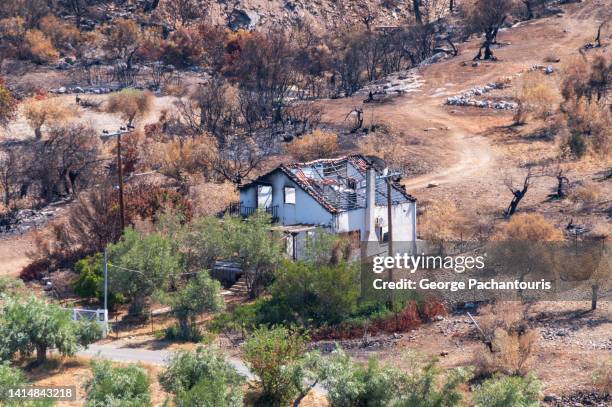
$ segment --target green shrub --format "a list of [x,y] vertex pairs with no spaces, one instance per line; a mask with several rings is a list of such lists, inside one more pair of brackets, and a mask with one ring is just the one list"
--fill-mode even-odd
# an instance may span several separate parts
[[103,273],[103,255],[99,253],[92,256],[89,256],[77,262],[74,267],[74,271],[80,276],[74,284],[75,293],[81,297],[88,298],[102,298],[103,294],[103,282],[104,278]]
[[459,405],[461,396],[457,389],[460,384],[465,382],[470,376],[467,370],[459,369],[451,370],[443,381],[440,376],[442,372],[435,359],[423,365],[414,363],[410,373],[388,366],[381,366],[377,360],[372,358],[366,366],[359,363],[353,362],[347,354],[340,350],[335,352],[322,366],[320,375],[321,383],[328,391],[330,402],[333,407],[351,407],[355,406],[380,407],[388,406],[403,407],[450,407]]
[[280,327],[272,329],[259,328],[248,338],[243,347],[245,360],[253,372],[258,378],[262,393],[260,401],[266,405],[275,406],[284,405],[297,396],[302,389],[304,378],[304,372],[301,364],[305,349],[305,340],[298,333],[290,331],[285,328]]
[[22,281],[23,280],[7,276],[0,276],[0,295],[5,294],[10,295],[18,293],[24,292],[25,286]]
[[473,399],[476,407],[536,407],[540,405],[540,385],[539,381],[532,373],[525,377],[517,376],[499,376],[487,380],[475,390]]
[[150,383],[150,379],[147,373],[142,367],[133,364],[123,367],[113,367],[110,361],[92,361],[92,365],[93,377],[85,383],[85,388],[87,395],[86,407],[106,407],[110,406],[123,407],[142,407],[151,406]]
[[142,235],[132,229],[126,229],[122,238],[119,242],[108,246],[108,258],[110,264],[108,270],[109,288],[112,293],[119,294],[130,300],[130,314],[135,315],[141,315],[147,304],[147,300],[156,293],[170,290],[171,283],[175,282],[177,276],[182,269],[182,255],[175,250],[175,244],[170,238],[158,233]]
[[385,367],[381,367],[376,359],[371,359],[366,366],[353,362],[347,354],[342,351],[336,351],[329,360],[324,363],[321,376],[323,385],[328,391],[328,396],[333,407],[351,407],[355,406],[382,407],[390,405],[397,394],[398,386],[398,379],[403,372],[396,369]]
[[461,394],[458,389],[461,384],[466,382],[472,375],[470,370],[461,368],[448,370],[445,376],[442,378],[442,370],[438,365],[436,359],[433,359],[424,364],[414,364],[410,373],[402,377],[402,382],[400,386],[400,401],[396,403],[396,407],[448,407],[459,406],[462,398]]
[[20,386],[27,385],[24,373],[20,369],[12,367],[6,362],[0,364],[0,405],[8,407],[47,407],[54,406],[56,402],[49,400],[15,400],[14,398],[9,401],[9,389],[14,389]]
[[196,351],[180,351],[174,355],[165,371],[160,375],[159,380],[165,391],[174,394],[176,407],[235,407],[242,406],[243,395],[241,387],[245,379],[227,362],[223,354],[219,353],[216,349],[199,347]]
[[286,262],[278,272],[274,283],[271,289],[272,296],[278,304],[285,304],[291,312],[289,315],[298,315],[301,323],[311,324],[338,323],[352,314],[356,311],[360,294],[359,275],[359,269],[357,265],[344,262],[334,265],[316,265],[303,262]]

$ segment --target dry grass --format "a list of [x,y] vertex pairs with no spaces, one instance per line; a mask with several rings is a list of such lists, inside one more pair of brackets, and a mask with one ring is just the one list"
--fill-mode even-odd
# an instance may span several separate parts
[[484,332],[491,342],[491,349],[483,344],[474,354],[474,362],[478,375],[489,376],[495,373],[514,374],[525,375],[532,369],[538,350],[537,344],[539,336],[539,330],[526,330],[526,306],[519,301],[499,301],[494,304],[482,308],[479,324]]
[[530,113],[537,118],[544,119],[554,112],[560,100],[560,95],[556,85],[549,77],[537,71],[528,72],[523,76],[522,81],[516,96],[519,106],[514,117],[515,123],[520,124],[525,123]]
[[521,335],[517,333],[510,333],[500,328],[495,331],[492,343],[492,353],[487,347],[483,345],[482,349],[476,352],[475,359],[475,363],[478,374],[482,376],[489,376],[495,373],[502,373],[510,375],[524,375],[531,371],[534,365],[538,350],[537,344],[539,336],[539,330],[534,330],[528,331]]
[[316,130],[311,133],[293,141],[286,149],[294,158],[300,161],[307,161],[322,158],[329,158],[334,156],[338,150],[338,138],[335,133],[320,131],[322,130]]
[[25,36],[25,47],[32,60],[41,63],[51,63],[59,58],[59,53],[52,44],[51,40],[47,37],[39,30],[34,29],[28,31]]
[[481,308],[479,320],[479,324],[487,336],[493,337],[496,330],[500,328],[508,332],[517,332],[525,321],[525,316],[526,308],[520,301],[497,301],[492,305],[488,305]]
[[499,230],[494,237],[497,240],[522,241],[544,242],[549,241],[560,241],[564,239],[563,233],[541,215],[536,213],[526,213],[524,214],[518,214],[513,216],[510,221]]
[[585,208],[591,208],[597,204],[600,200],[601,196],[601,190],[599,186],[592,183],[590,183],[576,188],[572,190],[569,197],[574,202],[581,204]]
[[593,383],[596,388],[604,394],[608,394],[612,393],[612,357],[608,357],[599,364],[597,368],[593,372]]
[[217,214],[227,208],[229,204],[234,203],[239,201],[239,196],[236,188],[234,184],[227,182],[220,183],[208,182],[203,183],[199,183],[191,188],[190,195],[194,204],[194,210],[195,214],[204,216]]
[[431,241],[444,241],[466,239],[470,238],[471,227],[473,220],[459,210],[454,202],[443,200],[431,202],[424,205],[424,211],[419,220],[419,233],[423,239]]

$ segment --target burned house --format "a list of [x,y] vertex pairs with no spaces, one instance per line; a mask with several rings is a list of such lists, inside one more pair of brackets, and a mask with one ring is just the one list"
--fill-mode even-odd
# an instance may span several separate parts
[[416,199],[407,193],[403,186],[386,176],[386,171],[378,162],[379,160],[361,155],[350,155],[332,159],[321,159],[309,162],[282,165],[240,188],[240,204],[239,211],[242,216],[248,216],[258,210],[266,211],[271,215],[285,235],[288,254],[298,259],[306,237],[317,229],[322,228],[332,233],[351,234],[363,242],[384,242],[389,240],[388,202],[391,202],[392,238],[394,242],[416,242]]

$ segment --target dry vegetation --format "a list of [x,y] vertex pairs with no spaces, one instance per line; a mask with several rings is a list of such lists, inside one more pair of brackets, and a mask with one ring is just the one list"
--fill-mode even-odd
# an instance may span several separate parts
[[[356,10],[352,2],[299,5],[305,16],[315,10],[317,19],[302,18],[284,28],[262,27],[231,30],[215,21],[216,7],[205,7],[198,0],[162,1],[151,11],[144,8],[154,2],[133,2],[133,11],[107,2],[22,0],[0,4],[0,189],[3,195],[0,213],[0,272],[35,281],[55,269],[71,275],[74,263],[121,239],[116,178],[124,173],[125,223],[143,233],[158,234],[161,221],[171,214],[185,224],[202,215],[218,216],[239,200],[237,188],[280,163],[333,157],[354,152],[378,156],[391,168],[413,175],[402,180],[418,201],[418,238],[436,242],[459,240],[483,241],[562,242],[569,238],[610,240],[612,181],[612,114],[610,108],[611,42],[606,4],[600,1],[560,5],[534,0],[516,2],[505,0],[391,2]],[[454,314],[425,324],[392,343],[441,357],[443,369],[473,365],[478,383],[497,374],[523,377],[536,371],[547,393],[572,394],[578,390],[603,395],[610,393],[609,331],[609,296],[590,314],[585,303],[526,304],[504,300],[479,308],[476,318],[483,334]],[[55,359],[27,373],[35,384],[82,384],[90,373],[84,359]],[[516,110],[444,105],[444,98],[499,80],[507,86],[474,97],[479,100],[516,102]],[[4,229],[15,227],[20,211],[53,208],[63,200],[57,216],[40,231],[4,235]],[[121,334],[123,338],[135,335],[152,349],[160,343],[140,321]],[[414,73],[421,82],[413,90],[397,96],[384,91]],[[311,391],[300,406],[328,406],[328,399]],[[117,162],[117,140],[99,138],[122,127],[120,172]],[[397,349],[380,347],[376,354],[383,360],[393,359]],[[363,362],[374,352],[357,347],[350,354]],[[153,402],[162,403],[166,395],[154,379]],[[608,275],[603,262],[597,272],[603,294]],[[229,337],[214,340],[240,357]],[[58,96],[60,86],[68,93],[78,86],[88,91]],[[213,319],[212,312],[200,316],[198,327]],[[289,21],[270,13],[263,22]],[[31,281],[28,289],[43,294],[39,284]],[[360,89],[374,81],[372,94]],[[162,369],[147,367],[153,378]],[[326,6],[343,17],[317,9]],[[409,313],[420,320],[416,306]],[[436,64],[430,58],[444,54]]]

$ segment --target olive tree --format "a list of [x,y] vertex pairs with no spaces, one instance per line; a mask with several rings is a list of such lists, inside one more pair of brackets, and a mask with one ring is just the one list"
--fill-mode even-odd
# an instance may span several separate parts
[[220,283],[210,277],[207,271],[201,271],[192,278],[181,288],[173,293],[162,295],[165,303],[169,304],[178,320],[178,333],[171,328],[172,335],[183,340],[187,340],[198,341],[201,337],[200,332],[196,324],[198,316],[205,312],[214,312],[223,309],[224,303],[220,293]]
[[119,294],[131,301],[130,312],[134,315],[141,315],[145,307],[147,299],[157,292],[166,291],[175,280],[181,269],[181,255],[176,252],[171,240],[157,233],[142,236],[132,229],[126,229],[122,239],[117,244],[110,244],[107,248],[110,267],[108,269],[109,284],[110,290],[113,294]]
[[74,355],[80,345],[84,346],[97,340],[101,335],[101,329],[96,321],[73,321],[70,311],[52,303],[48,303],[41,299],[31,295],[26,301],[15,297],[6,298],[2,306],[2,311],[0,315],[0,357],[9,360],[17,351],[26,356],[36,351],[36,361],[40,363],[45,362],[49,348],[56,348],[61,355]]

